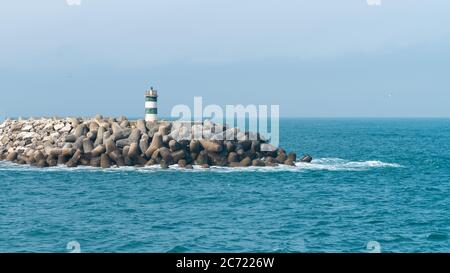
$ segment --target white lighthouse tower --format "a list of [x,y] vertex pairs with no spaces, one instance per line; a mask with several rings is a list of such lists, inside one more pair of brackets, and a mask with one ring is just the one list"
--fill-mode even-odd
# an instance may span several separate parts
[[158,95],[156,90],[154,90],[152,86],[151,89],[145,92],[145,121],[149,122],[156,121],[157,121],[157,116],[158,112],[157,107],[157,99]]

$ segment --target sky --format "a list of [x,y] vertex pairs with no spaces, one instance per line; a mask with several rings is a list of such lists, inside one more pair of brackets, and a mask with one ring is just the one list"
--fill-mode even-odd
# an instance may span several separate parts
[[168,117],[173,106],[180,104],[193,105],[194,96],[202,96],[205,104],[217,104],[223,106],[230,104],[280,105],[281,117],[450,117],[450,0],[381,0],[379,5],[368,5],[379,0],[180,0],[81,0],[80,5],[68,5],[79,0],[4,1],[0,6],[0,118],[24,116],[87,116],[96,115],[141,117],[144,113],[144,91],[153,85],[159,92],[159,113]]

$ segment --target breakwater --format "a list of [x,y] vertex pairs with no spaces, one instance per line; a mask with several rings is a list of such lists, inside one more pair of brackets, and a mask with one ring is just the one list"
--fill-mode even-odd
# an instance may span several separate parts
[[[127,166],[145,166],[160,165],[163,169],[175,164],[183,168],[190,168],[194,165],[199,165],[205,168],[212,166],[245,167],[253,166],[264,167],[273,167],[282,164],[294,166],[297,159],[297,154],[293,152],[287,153],[284,149],[272,146],[259,134],[251,132],[243,132],[236,128],[232,128],[209,121],[200,122],[160,121],[147,122],[143,120],[131,121],[125,117],[115,118],[105,118],[99,115],[93,118],[48,118],[21,120],[6,119],[0,126],[0,160],[5,160],[21,164],[27,164],[39,167],[50,167],[64,164],[68,167],[76,167],[80,165],[105,168]],[[307,154],[299,160],[303,162],[311,162],[312,158]]]

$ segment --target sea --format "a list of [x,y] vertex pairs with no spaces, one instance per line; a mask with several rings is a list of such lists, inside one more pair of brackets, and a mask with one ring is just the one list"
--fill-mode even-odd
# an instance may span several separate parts
[[106,170],[83,167],[69,169],[61,166],[45,169],[0,162],[0,252],[75,252],[134,252],[144,253],[165,252],[253,252],[287,252],[292,253],[315,252],[359,253],[370,252],[450,252],[450,119],[281,119],[281,146],[300,155],[308,153],[315,157],[311,164],[297,162],[296,167],[256,168],[252,167],[239,169],[221,168],[182,170],[175,166],[166,171],[157,167],[141,168],[119,168]]

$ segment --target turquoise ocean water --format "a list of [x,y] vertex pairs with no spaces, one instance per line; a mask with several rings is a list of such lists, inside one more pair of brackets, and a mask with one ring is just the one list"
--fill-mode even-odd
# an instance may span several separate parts
[[238,169],[214,168],[210,170],[169,170],[128,168],[109,170],[85,168],[67,169],[62,167],[39,169],[0,162],[0,252],[66,252],[67,242],[78,241],[82,252],[367,252],[367,244],[372,241],[378,242],[382,252],[450,252],[450,119],[282,119],[281,124],[281,144],[286,150],[312,154],[315,159],[312,164],[299,164],[295,167],[281,167],[274,169]]

